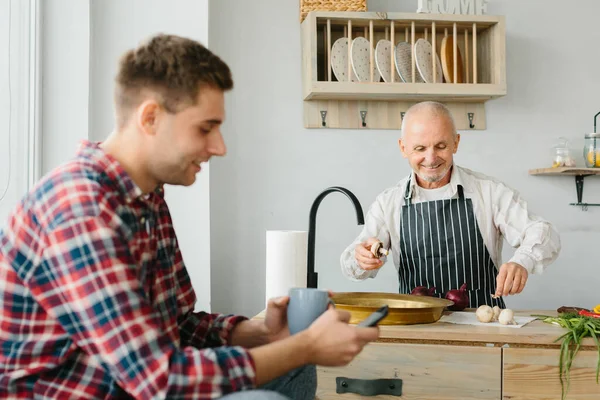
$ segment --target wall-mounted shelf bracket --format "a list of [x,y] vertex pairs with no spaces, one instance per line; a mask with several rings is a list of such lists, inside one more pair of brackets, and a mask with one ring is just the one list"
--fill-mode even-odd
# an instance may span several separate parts
[[582,201],[584,182],[584,177],[589,176],[600,175],[600,168],[588,168],[566,167],[559,167],[557,168],[549,168],[533,169],[529,171],[529,175],[562,176],[574,176],[575,180],[577,197],[577,203],[570,203],[570,205],[578,206],[582,207],[582,211],[587,211],[589,207],[596,206],[600,206],[598,203],[585,203]]
[[587,211],[588,207],[593,206],[600,206],[600,204],[594,203],[583,203],[582,200],[583,191],[584,183],[584,177],[590,175],[577,175],[575,176],[575,180],[577,195],[577,203],[570,203],[570,205],[579,206],[581,206],[583,211]]

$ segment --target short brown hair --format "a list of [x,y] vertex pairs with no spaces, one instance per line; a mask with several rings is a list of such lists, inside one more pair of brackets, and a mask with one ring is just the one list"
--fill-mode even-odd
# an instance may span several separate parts
[[173,35],[159,34],[151,38],[137,48],[130,50],[123,55],[120,61],[118,73],[116,77],[115,101],[117,124],[121,128],[125,123],[133,109],[139,105],[145,91],[150,91],[168,112],[177,112],[183,107],[195,104],[199,91],[204,85],[227,91],[233,87],[233,83],[230,70],[226,63],[200,43],[190,39]]

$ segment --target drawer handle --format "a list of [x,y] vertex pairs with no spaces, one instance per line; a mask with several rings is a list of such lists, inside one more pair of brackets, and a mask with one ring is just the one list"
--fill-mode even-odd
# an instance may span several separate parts
[[347,393],[353,393],[365,396],[387,395],[400,396],[402,395],[402,379],[355,379],[344,377],[336,377],[336,393],[340,394]]

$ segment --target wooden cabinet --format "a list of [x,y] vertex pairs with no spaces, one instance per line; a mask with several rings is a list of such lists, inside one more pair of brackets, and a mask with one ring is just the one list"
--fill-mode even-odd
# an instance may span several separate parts
[[[503,400],[535,400],[560,399],[561,385],[558,377],[559,371],[558,363],[559,349],[511,348],[505,348],[503,352]],[[596,367],[598,363],[598,351],[586,350],[578,352],[571,368],[570,377],[570,385],[567,400],[600,400],[600,385],[596,384]]]
[[[380,399],[441,400],[470,399],[525,400],[561,400],[561,386],[558,370],[560,344],[554,341],[566,331],[562,328],[536,320],[520,328],[472,326],[443,323],[397,326],[380,326],[381,338],[379,342],[368,345],[352,363],[342,368],[330,368],[318,367],[318,399]],[[585,338],[572,366],[570,378],[571,382],[566,400],[600,400],[600,385],[596,383],[596,367],[599,361],[599,354],[595,344],[591,338]],[[393,378],[402,379],[402,397],[386,396],[366,397],[350,394],[336,394],[335,380],[338,376],[360,379]],[[548,310],[518,310],[515,315],[557,315]]]
[[[412,400],[556,400],[561,399],[561,385],[558,375],[558,361],[559,349],[513,348],[487,347],[452,345],[418,345],[398,343],[377,343],[369,345],[349,366],[340,368],[318,367],[318,380],[317,399],[322,400],[375,398],[385,400],[399,399]],[[579,352],[571,369],[571,382],[567,400],[600,400],[600,385],[596,384],[596,366],[598,362],[598,351],[584,350]],[[380,379],[402,379],[402,396],[382,395],[370,397],[347,393],[336,394],[336,381],[338,377],[369,380]]]
[[[338,368],[317,367],[318,381],[317,400],[345,399],[462,400],[480,399],[513,400],[561,400],[561,386],[558,370],[560,344],[555,342],[566,330],[558,326],[536,320],[520,328],[462,325],[439,322],[430,324],[394,326],[390,325],[380,326],[380,341],[368,345],[348,366]],[[580,350],[573,363],[570,376],[571,384],[566,400],[600,400],[600,384],[596,384],[596,370],[599,360],[598,350],[592,338],[588,337],[582,341]],[[401,379],[402,396],[384,395],[370,397],[347,393],[341,394],[336,393],[336,381],[338,377],[367,380],[378,379]],[[515,315],[556,315],[556,312],[545,310],[520,310]],[[264,311],[254,318],[264,319]]]
[[501,399],[501,348],[459,346],[396,344],[377,343],[367,346],[351,364],[342,368],[318,367],[318,385],[317,396],[319,400],[350,399],[368,398],[353,394],[336,394],[336,377],[356,379],[391,379],[396,378],[402,380],[402,396],[380,395],[372,398],[389,400],[393,399],[418,400],[472,400]]
[[[302,24],[302,67],[305,128],[362,128],[399,129],[404,111],[414,103],[425,100],[443,101],[452,111],[458,129],[486,129],[484,102],[488,100],[506,95],[505,21],[503,16],[364,12],[310,12]],[[395,49],[399,42],[405,43],[410,55],[403,57],[406,77],[392,73],[387,81],[377,79],[380,73],[371,73],[369,80],[338,81],[331,68],[332,60],[343,57],[347,62],[341,62],[347,70],[345,76],[353,76],[351,43],[360,35],[370,43],[369,65],[376,71],[376,46],[382,39],[390,42],[386,63],[396,70]],[[442,60],[442,44],[452,42],[452,46],[444,46],[446,60],[451,59],[445,65],[452,66],[453,76],[444,78],[437,68],[431,68],[434,74],[430,82],[423,82],[419,77],[419,65],[424,69],[429,56],[417,60],[415,53],[415,43],[421,39],[427,40],[432,48],[429,67],[436,66],[436,54]],[[345,38],[347,55],[332,52],[333,45],[339,38]],[[458,59],[464,67],[459,80],[456,65]]]

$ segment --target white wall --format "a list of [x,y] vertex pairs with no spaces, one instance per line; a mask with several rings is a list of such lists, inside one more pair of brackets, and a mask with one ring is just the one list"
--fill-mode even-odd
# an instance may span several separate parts
[[[398,131],[308,130],[303,128],[302,113],[299,11],[297,1],[266,0],[249,2],[220,0],[211,3],[210,16],[211,48],[228,62],[233,71],[235,87],[226,104],[228,117],[223,130],[229,153],[225,158],[213,161],[211,172],[212,295],[214,311],[254,314],[264,306],[265,231],[271,229],[307,229],[309,210],[314,198],[326,187],[336,185],[347,187],[357,195],[366,211],[378,193],[408,174],[409,168],[397,149]],[[600,207],[585,212],[567,204],[577,200],[573,177],[535,177],[528,175],[528,169],[548,166],[551,161],[551,147],[558,136],[570,137],[578,163],[582,164],[583,135],[593,129],[593,116],[600,108],[597,98],[600,86],[597,73],[600,57],[595,49],[600,41],[600,30],[596,28],[600,3],[593,0],[581,0],[575,8],[563,1],[533,0],[493,0],[488,3],[488,14],[505,15],[507,24],[507,68],[508,96],[486,103],[488,130],[463,132],[457,163],[496,177],[520,191],[529,202],[530,209],[552,221],[560,230],[563,248],[560,258],[542,276],[532,276],[524,293],[506,300],[511,307],[552,309],[562,305],[592,306],[598,302],[599,262],[596,252],[600,237]],[[332,194],[324,200],[318,214],[316,244],[316,268],[319,273],[319,287],[341,291],[397,291],[397,278],[390,262],[375,280],[353,284],[341,275],[338,256],[359,232],[351,204],[342,194]],[[371,0],[368,5],[370,11],[417,11],[417,1]],[[585,180],[584,201],[600,203],[600,180],[590,177]],[[511,255],[511,248],[504,249],[505,261]],[[579,32],[575,37],[564,32]]]
[[3,227],[9,213],[18,202],[27,188],[28,164],[27,154],[28,148],[27,135],[29,116],[29,71],[28,67],[29,53],[29,9],[26,4],[17,0],[0,1],[0,229]]
[[[41,86],[39,90],[41,110],[39,117],[41,136],[40,144],[41,156],[41,172],[45,173],[73,156],[79,141],[88,137],[89,49],[89,0],[45,0],[40,3],[39,23],[40,33],[40,66]],[[34,155],[29,153],[28,132],[31,122],[29,113],[34,111],[30,103],[30,98],[33,94],[30,84],[29,67],[35,60],[30,59],[29,24],[31,1],[9,0],[0,3],[0,49],[7,52],[0,57],[0,120],[7,125],[0,132],[0,221],[3,226],[7,215],[28,190],[28,158]],[[10,80],[11,90],[7,87]],[[7,193],[2,199],[5,188]],[[7,168],[10,160],[11,168]],[[10,146],[10,159],[8,151]]]
[[[140,41],[159,32],[182,35],[197,40],[206,45],[208,44],[208,0],[93,0],[91,7],[90,139],[102,142],[114,127],[113,104],[114,76],[117,70],[118,59],[125,51],[138,45]],[[197,309],[210,310],[210,220],[208,191],[209,185],[209,168],[205,168],[192,188],[176,187],[166,187],[166,195],[185,262],[198,298]]]
[[[42,172],[46,173],[72,157],[82,139],[101,141],[110,133],[114,126],[112,98],[113,85],[118,59],[123,52],[137,45],[141,40],[159,32],[171,33],[191,37],[207,45],[208,39],[208,2],[191,0],[153,1],[130,0],[126,1],[108,0],[43,0],[42,5],[42,81]],[[206,167],[195,185],[190,188],[167,187],[167,197],[185,260],[198,296],[198,308],[210,310],[210,275],[209,198],[208,193],[209,171]],[[25,192],[23,187],[19,192],[19,197]],[[2,135],[2,140],[7,140],[7,136]]]
[[81,140],[88,138],[89,96],[90,24],[90,0],[45,0],[41,2],[42,23],[42,118],[42,174],[46,173],[58,165],[73,157]]

